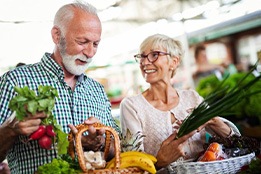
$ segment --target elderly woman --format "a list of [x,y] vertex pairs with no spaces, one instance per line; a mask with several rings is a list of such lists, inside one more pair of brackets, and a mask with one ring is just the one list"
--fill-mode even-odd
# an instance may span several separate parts
[[195,158],[203,149],[203,145],[206,141],[206,132],[208,132],[212,135],[218,135],[223,137],[227,137],[235,134],[240,134],[237,128],[231,122],[220,117],[216,117],[205,124],[197,131],[195,131],[176,140],[176,134],[181,123],[189,114],[193,108],[197,107],[204,99],[194,90],[175,89],[171,84],[171,79],[175,74],[176,70],[179,66],[183,55],[182,47],[180,42],[164,35],[156,34],[145,39],[140,46],[140,53],[134,56],[140,67],[141,72],[146,82],[150,84],[149,88],[136,96],[127,97],[122,101],[120,106],[121,118],[121,125],[123,136],[129,131],[134,135],[140,131],[145,136],[141,141],[140,151],[141,150],[153,155],[156,156],[157,160],[156,167],[158,169],[166,167],[171,163],[180,160]]

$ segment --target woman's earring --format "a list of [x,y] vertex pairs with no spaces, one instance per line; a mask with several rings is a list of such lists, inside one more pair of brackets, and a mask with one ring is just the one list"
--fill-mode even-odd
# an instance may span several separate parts
[[173,77],[175,73],[175,69],[174,68],[170,68],[172,72],[171,75],[171,79]]

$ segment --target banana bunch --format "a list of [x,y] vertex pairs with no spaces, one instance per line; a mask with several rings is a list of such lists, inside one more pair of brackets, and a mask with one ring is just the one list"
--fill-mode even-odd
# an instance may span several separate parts
[[[121,169],[131,167],[137,167],[141,169],[150,173],[155,174],[156,172],[155,164],[157,160],[154,156],[143,152],[135,151],[129,151],[125,152],[122,152],[120,155],[121,161],[121,165],[120,167]],[[114,168],[115,164],[115,158],[112,159],[112,160],[107,163],[106,167],[107,169],[111,169]]]

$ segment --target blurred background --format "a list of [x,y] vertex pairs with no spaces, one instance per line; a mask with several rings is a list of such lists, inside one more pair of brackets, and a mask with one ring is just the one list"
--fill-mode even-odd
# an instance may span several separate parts
[[[193,68],[195,64],[194,52],[196,45],[203,44],[206,48],[207,59],[214,64],[220,64],[233,65],[233,72],[238,72],[247,71],[258,59],[257,52],[261,50],[261,0],[150,0],[88,0],[88,2],[98,8],[103,27],[102,39],[97,53],[90,67],[86,73],[103,84],[112,104],[114,116],[118,114],[118,110],[119,104],[123,97],[136,94],[145,89],[147,85],[142,78],[139,67],[132,56],[137,53],[141,41],[149,35],[159,33],[168,35],[181,41],[186,51],[182,64],[173,80],[173,86],[181,88],[198,88],[192,76]],[[0,75],[14,68],[20,61],[27,64],[38,62],[41,58],[44,52],[52,52],[53,46],[50,33],[52,26],[53,18],[58,8],[67,3],[74,2],[71,0],[0,0],[0,44],[1,48],[0,61]]]

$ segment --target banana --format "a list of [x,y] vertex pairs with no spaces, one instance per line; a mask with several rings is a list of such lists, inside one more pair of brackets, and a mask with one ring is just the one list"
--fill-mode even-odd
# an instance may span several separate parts
[[130,156],[130,155],[135,156],[146,156],[152,160],[154,164],[155,163],[157,162],[157,158],[156,160],[155,156],[152,155],[144,152],[136,151],[126,151],[128,152],[124,152],[120,154],[121,157]]
[[[157,158],[156,160],[155,156],[152,155],[144,152],[136,151],[128,151],[126,152],[122,152],[120,155],[121,158],[127,156],[142,156],[150,158],[154,164],[157,162]],[[106,168],[111,168],[114,167],[115,159],[114,157],[113,159],[108,162],[106,166]],[[112,163],[114,165],[111,167]]]
[[[151,173],[156,173],[156,170],[154,164],[157,160],[156,159],[153,155],[147,154],[143,152],[133,151],[127,151],[129,152],[124,152],[120,154],[121,160],[121,164],[120,168],[137,167],[141,168],[143,170],[147,171]],[[112,159],[112,160],[107,163],[106,168],[114,168],[115,158]]]
[[155,174],[156,173],[156,169],[153,163],[148,157],[140,156],[126,156],[121,159],[121,164],[120,168],[137,167],[138,167],[143,170],[146,171],[147,171],[152,174]]

